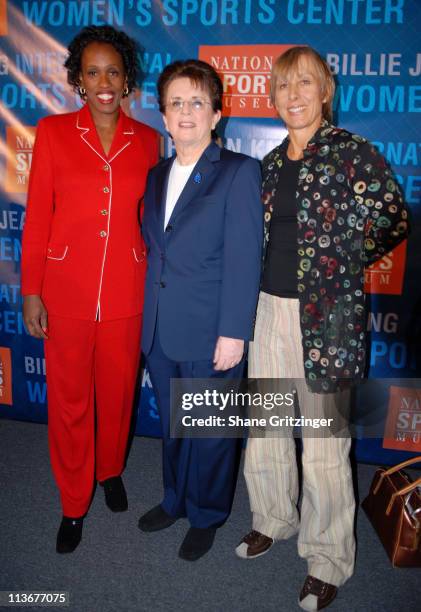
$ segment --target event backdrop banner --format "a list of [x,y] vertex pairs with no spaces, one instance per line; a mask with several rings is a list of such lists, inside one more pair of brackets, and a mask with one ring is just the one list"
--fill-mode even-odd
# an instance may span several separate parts
[[[218,130],[225,147],[260,159],[285,137],[285,129],[277,118],[268,96],[272,60],[294,44],[313,45],[327,60],[338,83],[334,103],[335,123],[372,140],[394,168],[412,214],[412,233],[410,239],[366,272],[366,289],[371,303],[367,325],[371,340],[369,377],[384,382],[378,394],[359,398],[361,408],[383,401],[385,428],[383,438],[357,441],[357,456],[364,461],[397,462],[403,453],[421,451],[421,416],[420,391],[408,382],[420,377],[421,313],[420,273],[421,253],[420,215],[421,103],[421,1],[415,0],[4,0],[0,2],[0,417],[43,422],[47,420],[45,370],[42,343],[28,336],[23,324],[20,291],[21,235],[25,217],[26,194],[37,121],[43,116],[77,109],[81,102],[67,84],[63,63],[69,41],[83,26],[110,24],[125,31],[138,42],[142,77],[139,88],[125,103],[125,111],[162,132],[162,156],[173,154],[172,141],[165,132],[156,101],[156,79],[164,67],[174,59],[203,58],[214,66],[223,80],[225,93],[223,115]],[[142,393],[138,408],[137,433],[160,436],[159,418],[148,372],[143,370],[141,380]]]

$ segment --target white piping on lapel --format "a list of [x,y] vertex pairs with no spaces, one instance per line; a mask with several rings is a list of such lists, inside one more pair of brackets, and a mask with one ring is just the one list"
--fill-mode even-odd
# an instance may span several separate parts
[[[111,163],[125,148],[131,144],[131,141],[128,141],[120,150],[116,152],[114,156],[110,159],[109,158],[108,163]],[[133,128],[132,128],[129,130],[123,131],[123,134],[126,135],[132,135],[135,133]]]
[[80,113],[78,113],[76,126],[79,130],[83,130],[83,133],[81,133],[81,137],[84,142],[104,161],[104,163],[108,164],[108,161],[102,156],[100,152],[95,149],[85,138],[86,133],[90,131],[90,127],[84,127],[79,125],[79,119]]
[[77,114],[76,128],[87,131],[89,130],[89,127],[84,127],[79,125],[79,124],[80,110]]
[[112,158],[108,160],[108,163],[111,163],[125,148],[131,144],[131,141],[129,141],[118,151],[115,154]]
[[[90,127],[84,127],[79,125],[79,120],[80,112],[77,115],[77,121],[76,125],[77,129],[82,130],[81,137],[84,142],[107,164],[111,164],[111,163],[125,148],[131,144],[131,141],[129,141],[116,152],[112,158],[108,160],[103,157],[100,152],[95,149],[90,142],[88,142],[85,138],[86,133],[90,131]],[[134,133],[133,127],[131,130],[122,131],[124,135],[133,135]]]

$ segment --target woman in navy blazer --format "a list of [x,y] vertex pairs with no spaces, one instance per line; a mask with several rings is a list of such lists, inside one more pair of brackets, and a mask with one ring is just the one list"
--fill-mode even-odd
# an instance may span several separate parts
[[263,215],[260,200],[261,175],[258,162],[244,155],[220,148],[210,137],[220,118],[222,105],[222,84],[215,70],[206,63],[198,60],[176,61],[165,68],[158,82],[159,102],[165,125],[175,144],[176,155],[158,164],[149,174],[145,196],[145,210],[142,227],[148,253],[142,348],[145,354],[159,409],[163,433],[163,467],[164,495],[161,503],[140,518],[139,529],[149,532],[168,527],[181,517],[187,517],[191,525],[178,554],[185,560],[196,560],[207,552],[213,544],[216,528],[224,523],[231,510],[242,440],[214,438],[170,438],[170,378],[226,378],[240,380],[243,372],[245,347],[252,334],[259,283],[263,227]]

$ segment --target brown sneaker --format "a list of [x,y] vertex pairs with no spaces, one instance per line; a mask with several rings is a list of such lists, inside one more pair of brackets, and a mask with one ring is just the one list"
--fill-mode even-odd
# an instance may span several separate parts
[[308,575],[305,581],[299,597],[299,604],[302,609],[310,611],[315,611],[320,610],[330,605],[330,604],[335,598],[337,594],[337,587],[328,583],[322,581],[312,576]]
[[263,555],[270,549],[274,542],[273,539],[257,531],[251,530],[242,540],[235,550],[238,557],[245,559],[253,559]]

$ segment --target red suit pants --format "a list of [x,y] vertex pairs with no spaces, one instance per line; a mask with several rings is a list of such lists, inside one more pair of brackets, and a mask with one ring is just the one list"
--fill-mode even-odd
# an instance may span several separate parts
[[87,512],[91,499],[95,480],[101,481],[121,474],[124,466],[140,352],[141,315],[133,317],[103,322],[68,319],[54,316],[48,318],[48,340],[44,341],[46,359],[50,456],[53,471],[61,496],[63,514],[70,517],[79,517]]

